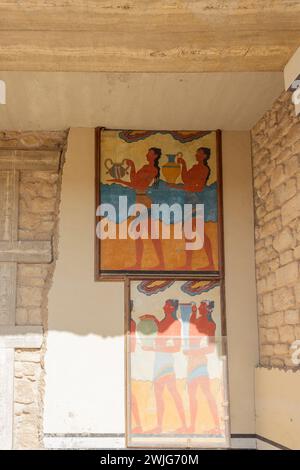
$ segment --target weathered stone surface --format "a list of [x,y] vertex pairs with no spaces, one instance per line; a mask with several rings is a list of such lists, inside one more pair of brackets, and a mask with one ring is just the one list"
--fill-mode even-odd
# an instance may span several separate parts
[[296,260],[300,260],[300,245],[298,246],[294,249],[294,256]]
[[273,294],[273,300],[275,309],[279,311],[280,310],[284,310],[294,306],[295,304],[295,300],[293,291],[292,287],[288,288],[289,287],[281,287],[283,288],[276,289]]
[[273,105],[272,109],[263,116],[252,131],[253,170],[254,182],[256,273],[257,281],[260,348],[260,363],[265,366],[280,367],[285,366],[294,368],[291,358],[291,352],[290,347],[295,338],[300,338],[300,273],[299,269],[300,251],[300,125],[299,118],[295,117],[293,107],[290,101],[290,94],[284,92]]
[[274,354],[280,356],[287,355],[289,352],[289,348],[287,344],[285,343],[279,343],[274,346]]
[[279,327],[279,329],[280,341],[283,343],[287,342],[288,343],[292,343],[295,339],[294,329],[292,326],[288,325],[286,325]]
[[293,262],[288,264],[277,269],[276,274],[276,279],[277,287],[281,287],[287,285],[296,283],[299,277],[299,270],[298,263],[299,262],[295,261]]
[[285,313],[285,323],[288,324],[294,325],[296,324],[300,324],[300,321],[299,310],[293,309],[295,310],[287,310]]
[[276,312],[272,314],[267,316],[267,326],[270,328],[278,327],[284,323],[284,316],[283,312]]
[[300,160],[299,162],[300,155],[295,155],[290,158],[289,158],[285,164],[284,168],[285,174],[287,178],[290,178],[298,172],[299,170]]
[[286,178],[283,165],[278,165],[272,173],[270,180],[270,186],[272,190],[274,189],[282,183]]
[[293,252],[292,250],[288,250],[280,254],[280,265],[285,265],[292,262],[294,258]]
[[285,360],[274,357],[271,357],[270,360],[270,365],[273,367],[283,367],[284,365],[284,361]]
[[300,323],[294,327],[295,336],[296,340],[300,340]]
[[42,325],[42,312],[41,308],[29,308],[27,309],[28,313],[28,323],[32,325]]
[[279,252],[281,252],[293,247],[294,242],[294,238],[291,230],[289,227],[285,227],[283,230],[278,233],[276,231],[275,235],[273,245],[275,249]]
[[18,149],[22,149],[55,150],[62,150],[66,142],[68,131],[36,131],[38,132],[30,131],[0,131],[0,148],[11,149],[15,150]]
[[28,324],[28,313],[26,308],[22,307],[17,307],[16,310],[16,325],[24,325]]
[[55,226],[56,215],[55,217],[57,201],[56,195],[57,193],[57,174],[49,171],[39,172],[27,172],[21,172],[20,187],[20,205],[19,230],[18,234],[20,240],[50,240]]
[[[52,242],[57,219],[62,153],[66,145],[67,132],[0,132],[0,345],[1,351],[12,351],[12,364],[15,357],[14,374],[14,393],[10,392],[10,397],[14,396],[13,439],[13,448],[42,448],[42,392],[43,354],[41,350],[43,340],[48,284],[53,271],[52,264],[53,259]],[[7,422],[7,445],[11,447],[12,435],[11,426]],[[27,348],[38,348],[33,351]],[[0,411],[2,405],[0,395]]]
[[267,345],[262,345],[260,348],[260,353],[262,357],[265,356],[272,356],[274,351],[274,346],[269,344]]
[[300,194],[297,194],[291,199],[283,205],[281,210],[283,226],[288,224],[295,219],[298,219],[300,216]]
[[16,263],[0,263],[0,325],[14,324],[15,319],[16,295]]
[[15,359],[17,360],[15,361],[40,363],[41,359],[41,354],[39,350],[31,350],[33,351],[25,350],[16,350]]
[[267,313],[267,314],[273,311],[274,310],[273,301],[273,297],[272,293],[268,293],[263,296],[263,304],[265,313]]
[[50,241],[35,241],[37,242],[27,241],[5,242],[0,241],[0,262],[38,263],[44,262],[48,263],[52,261],[52,246]]
[[16,379],[15,382],[15,402],[23,404],[29,404],[34,403],[35,398],[34,391],[32,385],[29,381],[25,380]]
[[275,344],[278,343],[279,339],[279,334],[277,329],[275,328],[268,328],[266,331],[266,336],[267,342],[271,344]]
[[45,151],[31,150],[0,150],[0,171],[5,171],[13,169],[18,170],[28,170],[32,171],[51,170],[58,171],[60,158],[60,151],[51,151],[43,150]]
[[[266,204],[266,208],[268,208],[268,210],[274,210],[277,204],[280,208],[287,201],[297,194],[297,182],[295,178],[291,178],[293,179],[289,179],[287,183],[282,184],[275,189],[273,193],[269,195],[269,201],[270,199],[269,206],[267,206],[267,201]],[[271,207],[270,203],[272,203]]]
[[40,306],[42,301],[43,293],[41,288],[29,287],[21,287],[18,289],[18,293],[17,302],[18,306],[34,307],[38,307]]
[[15,180],[16,177],[14,169],[10,169],[9,171],[0,171],[0,240],[5,241],[13,240],[15,236],[14,231],[14,226],[16,214],[15,200],[17,195],[16,193]]

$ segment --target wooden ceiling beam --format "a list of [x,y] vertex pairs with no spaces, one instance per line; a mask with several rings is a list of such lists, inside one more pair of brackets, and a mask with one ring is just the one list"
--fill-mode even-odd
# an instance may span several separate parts
[[94,31],[112,31],[143,32],[147,31],[160,32],[175,32],[202,31],[213,29],[228,31],[232,27],[242,30],[250,30],[254,31],[272,29],[275,33],[277,29],[295,30],[299,31],[300,5],[299,0],[190,0],[186,1],[182,0],[97,0],[71,0],[67,1],[55,0],[12,0],[8,1],[0,1],[0,30]]
[[300,44],[300,2],[288,0],[192,0],[186,1],[176,0],[154,1],[144,0],[104,0],[96,1],[76,0],[70,1],[46,0],[0,1],[0,70],[147,72],[201,72],[224,71],[280,71]]

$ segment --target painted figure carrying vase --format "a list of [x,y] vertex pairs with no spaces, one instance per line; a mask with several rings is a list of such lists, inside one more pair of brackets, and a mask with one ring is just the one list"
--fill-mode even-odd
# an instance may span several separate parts
[[125,159],[120,163],[115,163],[109,158],[104,161],[105,168],[107,169],[107,174],[109,174],[112,178],[116,178],[119,179],[124,177],[128,172],[128,166],[126,163],[126,159]]
[[177,153],[176,155],[174,154],[166,154],[168,161],[163,165],[162,166],[162,172],[164,176],[166,181],[169,183],[175,183],[181,172],[181,168],[180,164],[176,162],[176,157],[182,157],[182,153]]

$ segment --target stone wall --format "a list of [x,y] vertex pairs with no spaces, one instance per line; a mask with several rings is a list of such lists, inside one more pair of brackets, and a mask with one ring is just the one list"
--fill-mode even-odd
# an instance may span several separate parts
[[2,285],[3,292],[0,298],[0,325],[43,327],[44,339],[41,349],[19,349],[15,347],[14,377],[13,432],[13,447],[17,449],[36,448],[42,447],[43,376],[43,358],[45,347],[45,334],[47,330],[47,296],[51,281],[56,255],[55,240],[60,194],[60,184],[64,154],[67,140],[67,132],[0,132],[0,178],[8,184],[0,186],[0,213],[2,218],[0,226],[0,270],[1,280],[6,276],[7,283]]
[[266,366],[289,367],[296,367],[291,358],[292,351],[291,346],[296,339],[300,339],[300,278],[299,271],[300,249],[300,118],[296,117],[289,92],[284,92],[273,105],[272,109],[265,114],[255,126],[252,131],[253,176],[254,182],[256,271],[257,283],[260,346],[260,364]]

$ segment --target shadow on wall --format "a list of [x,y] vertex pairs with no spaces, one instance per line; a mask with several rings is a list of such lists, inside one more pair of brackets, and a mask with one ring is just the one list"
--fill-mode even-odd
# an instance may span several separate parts
[[103,337],[112,336],[122,336],[124,332],[124,287],[123,282],[94,282],[94,240],[95,212],[94,163],[95,159],[94,150],[94,129],[83,129],[77,128],[70,131],[68,139],[68,145],[63,172],[59,218],[58,241],[57,249],[58,255],[52,284],[48,297],[48,329],[75,333],[80,335],[95,334]]

